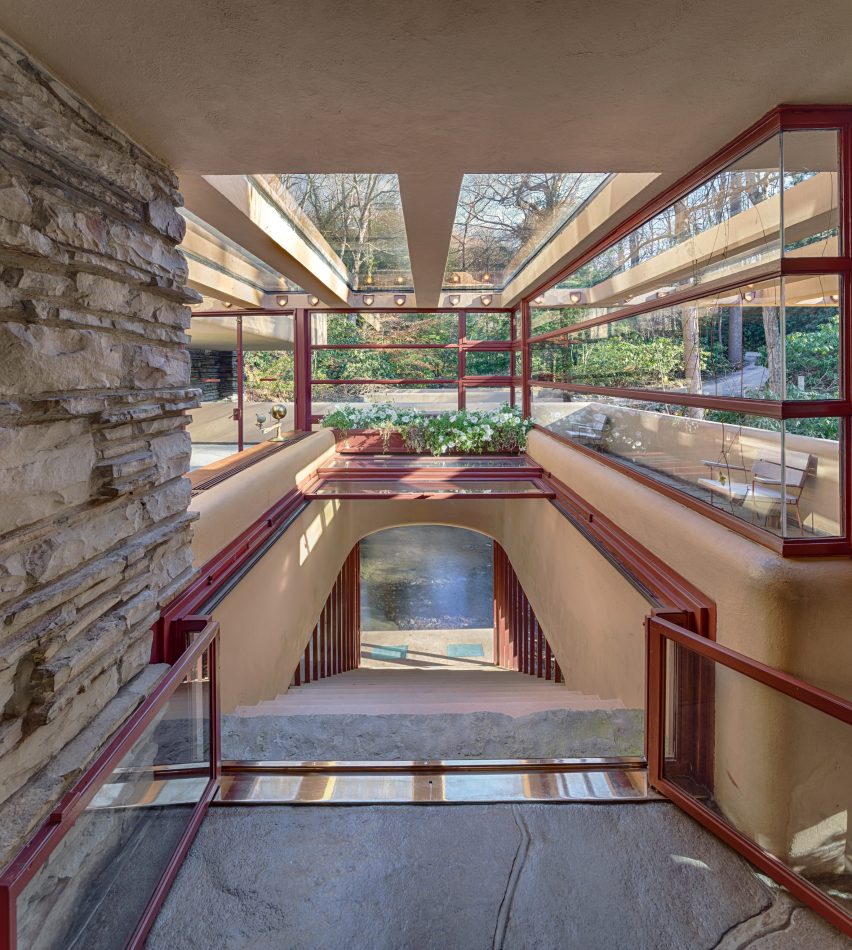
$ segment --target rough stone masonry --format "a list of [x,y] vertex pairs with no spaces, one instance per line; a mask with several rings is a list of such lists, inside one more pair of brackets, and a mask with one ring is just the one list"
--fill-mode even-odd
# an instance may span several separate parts
[[[187,579],[191,570],[188,465],[190,447],[184,411],[195,404],[186,341],[190,302],[199,298],[186,287],[186,264],[177,247],[184,232],[176,177],[31,61],[17,47],[0,37],[0,804],[0,859],[50,802],[24,793],[54,756],[97,717],[101,733],[85,746],[91,751],[140,698],[151,646],[150,630],[160,608]],[[44,794],[58,794],[83,762],[53,769]],[[103,709],[113,706],[117,714],[104,718]]]

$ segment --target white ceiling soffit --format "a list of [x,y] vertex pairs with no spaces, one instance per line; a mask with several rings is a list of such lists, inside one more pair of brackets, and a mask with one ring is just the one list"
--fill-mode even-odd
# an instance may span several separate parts
[[400,192],[405,222],[411,268],[418,306],[425,309],[439,306],[453,223],[463,174],[456,171],[447,171],[439,167],[435,172],[401,174],[399,178]]
[[300,236],[282,214],[258,194],[244,176],[212,176],[182,175],[181,185],[186,207],[194,214],[227,236],[251,254],[310,293],[315,294],[323,304],[330,306],[347,306],[349,289],[345,278]]

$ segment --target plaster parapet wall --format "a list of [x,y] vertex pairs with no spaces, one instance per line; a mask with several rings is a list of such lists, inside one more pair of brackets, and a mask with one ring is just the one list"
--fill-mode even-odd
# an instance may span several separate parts
[[335,439],[331,430],[321,430],[194,496],[189,509],[199,517],[193,533],[192,548],[194,568],[198,569],[259,518],[285,495],[334,455]]
[[[527,449],[534,459],[716,602],[718,642],[842,696],[852,697],[852,638],[849,634],[849,618],[852,614],[852,562],[848,558],[788,560],[541,432],[533,431]],[[736,674],[721,673],[716,698],[715,743],[715,797],[723,809],[764,846],[808,868],[825,869],[824,857],[836,861],[845,846],[848,785],[852,759],[846,728]]]
[[[371,533],[400,525],[444,524],[478,531],[498,541],[508,553],[572,689],[624,702],[630,708],[644,707],[644,618],[650,607],[634,588],[549,502],[541,499],[452,501],[394,501],[334,500],[313,502],[213,613],[221,625],[223,711],[230,712],[238,705],[251,705],[285,691],[335,578],[353,545]],[[220,484],[220,501],[204,511],[195,533],[208,551],[211,540],[204,523],[227,521],[232,536],[250,524],[239,502],[249,469]],[[269,470],[260,481],[274,483],[272,459],[266,459],[253,468]],[[297,445],[281,454],[296,453]]]
[[[115,698],[124,694],[150,661],[151,627],[161,608],[191,575],[188,465],[190,447],[184,411],[195,404],[186,345],[190,301],[197,295],[185,290],[187,267],[177,247],[184,229],[176,177],[0,35],[0,491],[0,803],[19,791]],[[41,797],[16,806],[14,828],[25,831],[74,773],[73,768],[41,788]]]

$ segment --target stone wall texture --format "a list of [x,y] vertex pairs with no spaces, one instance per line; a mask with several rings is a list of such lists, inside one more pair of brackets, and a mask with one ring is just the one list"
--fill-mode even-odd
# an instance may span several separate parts
[[185,287],[187,266],[178,248],[184,229],[176,177],[0,36],[0,802],[9,802],[64,745],[88,725],[149,663],[152,625],[160,609],[191,574],[188,464],[190,447],[184,411],[195,405],[186,340],[190,302],[199,298]]

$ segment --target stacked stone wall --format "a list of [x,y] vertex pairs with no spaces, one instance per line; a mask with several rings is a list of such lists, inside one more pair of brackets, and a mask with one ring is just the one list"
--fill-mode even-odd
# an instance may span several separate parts
[[185,287],[188,268],[178,248],[185,226],[176,209],[182,202],[174,175],[0,36],[0,803],[9,800],[141,673],[150,660],[151,628],[160,608],[191,574],[188,464],[190,449],[185,410],[195,405],[197,392],[190,387],[190,360],[186,345],[190,302],[199,298]]

